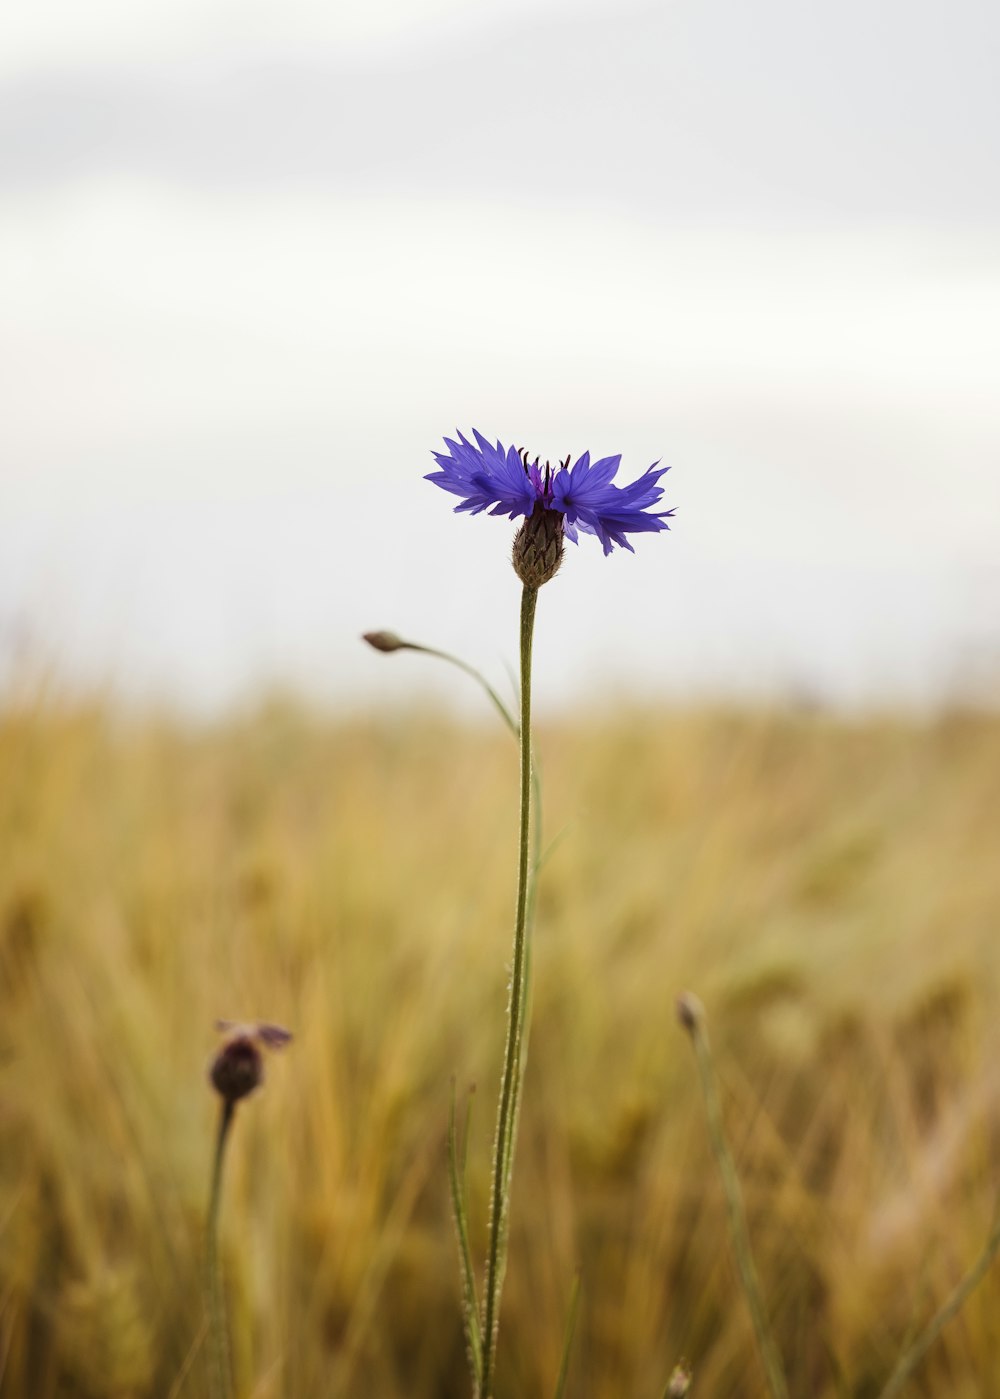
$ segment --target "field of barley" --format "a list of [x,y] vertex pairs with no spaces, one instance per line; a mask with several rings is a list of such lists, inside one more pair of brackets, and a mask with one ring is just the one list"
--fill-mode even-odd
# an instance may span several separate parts
[[[273,1020],[293,1030],[294,1042],[267,1060],[267,1083],[238,1109],[225,1171],[222,1250],[239,1399],[447,1399],[469,1395],[445,1154],[451,1082],[469,1122],[468,1189],[475,1258],[482,1259],[513,908],[517,788],[517,746],[487,711],[479,724],[417,711],[337,718],[283,698],[205,725],[67,698],[46,686],[8,693],[0,713],[0,1395],[12,1399],[204,1399],[207,1389],[202,1276],[205,1218],[217,1106],[206,1080],[217,1018]],[[511,1252],[503,1309],[497,1399],[550,1399],[556,1382],[568,1301],[579,1268],[583,1296],[566,1392],[570,1399],[660,1399],[671,1367],[683,1355],[694,1367],[694,1399],[752,1399],[766,1391],[739,1285],[690,1044],[674,1016],[677,993],[694,990],[704,1004],[760,1277],[793,1397],[878,1396],[901,1350],[974,1261],[992,1227],[1000,1170],[1000,716],[958,710],[927,719],[712,709],[583,713],[539,726],[546,848],[535,927],[533,1025],[514,1186]],[[926,1356],[905,1394],[962,1399],[1000,1395],[1000,1270],[993,1269]]]

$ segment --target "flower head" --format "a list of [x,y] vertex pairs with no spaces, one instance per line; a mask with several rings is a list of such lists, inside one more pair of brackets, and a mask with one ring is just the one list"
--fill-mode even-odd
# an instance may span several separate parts
[[433,453],[439,468],[425,477],[461,499],[455,511],[531,517],[537,508],[560,515],[565,536],[576,544],[580,530],[600,538],[606,556],[616,546],[632,550],[627,534],[666,531],[673,510],[654,512],[650,509],[663,495],[658,482],[667,469],[654,464],[634,482],[621,488],[613,483],[621,461],[620,454],[592,462],[587,451],[570,467],[570,456],[553,470],[548,462],[541,466],[538,457],[530,463],[527,452],[497,442],[495,446],[474,430],[475,446],[459,431],[457,441],[445,438],[446,451]]
[[279,1026],[265,1023],[242,1024],[221,1020],[216,1022],[217,1029],[226,1035],[210,1066],[209,1077],[213,1086],[226,1103],[231,1105],[252,1092],[262,1083],[264,1076],[262,1046],[272,1049],[283,1047],[292,1037],[290,1032]]

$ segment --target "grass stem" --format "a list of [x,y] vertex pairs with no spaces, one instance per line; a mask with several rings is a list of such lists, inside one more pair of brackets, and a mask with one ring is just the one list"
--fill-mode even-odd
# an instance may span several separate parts
[[465,1152],[459,1147],[456,1113],[456,1096],[454,1080],[452,1080],[448,1138],[449,1175],[453,1212],[458,1242],[463,1296],[463,1313],[471,1371],[476,1387],[480,1386],[482,1374],[482,1341],[480,1333],[480,1321],[474,1271],[470,1246],[465,1191]]
[[788,1391],[778,1350],[770,1331],[752,1252],[739,1178],[727,1138],[715,1077],[703,1008],[694,996],[687,994],[678,1000],[678,1019],[690,1037],[694,1048],[708,1124],[710,1139],[722,1182],[726,1203],[730,1237],[742,1287],[748,1306],[769,1393],[772,1399],[788,1399]]
[[564,1399],[570,1365],[572,1346],[578,1320],[582,1287],[581,1269],[577,1268],[574,1278],[564,1335],[561,1360],[553,1399]]
[[978,1258],[928,1324],[904,1351],[878,1399],[895,1399],[943,1329],[960,1311],[968,1298],[985,1277],[1000,1250],[1000,1207],[995,1214],[991,1231]]

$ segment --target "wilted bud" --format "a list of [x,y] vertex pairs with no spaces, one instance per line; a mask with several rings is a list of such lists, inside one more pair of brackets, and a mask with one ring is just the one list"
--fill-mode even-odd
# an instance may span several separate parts
[[272,1049],[282,1047],[292,1038],[291,1033],[279,1026],[262,1023],[242,1025],[227,1021],[217,1021],[217,1029],[226,1032],[226,1038],[212,1062],[208,1073],[213,1086],[227,1103],[234,1104],[254,1091],[264,1080],[264,1066],[261,1045]]
[[362,638],[375,650],[385,653],[389,653],[401,649],[409,649],[408,644],[391,631],[375,631],[363,634]]
[[689,1033],[693,1033],[698,1027],[704,1023],[704,1009],[701,1002],[693,993],[685,992],[677,998],[676,1005],[677,1018],[682,1027]]
[[539,501],[520,529],[514,541],[512,561],[515,573],[526,586],[537,589],[554,577],[562,561],[564,550],[564,533],[563,516],[561,512],[545,508]]
[[690,1391],[693,1376],[693,1372],[687,1362],[682,1360],[675,1367],[670,1377],[666,1393],[666,1399],[686,1399]]

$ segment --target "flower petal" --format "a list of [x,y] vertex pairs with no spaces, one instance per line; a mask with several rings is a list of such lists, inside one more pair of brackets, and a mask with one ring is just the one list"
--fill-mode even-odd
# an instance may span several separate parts
[[634,482],[624,487],[617,487],[612,482],[620,463],[620,457],[604,458],[591,465],[587,453],[570,469],[563,468],[555,475],[552,488],[553,508],[563,511],[567,524],[597,535],[607,556],[615,545],[633,551],[626,535],[630,533],[662,531],[670,527],[664,522],[674,511],[648,513],[648,508],[658,502],[664,492],[657,483],[667,468],[656,469],[656,463]]
[[460,431],[457,441],[445,438],[447,453],[433,453],[439,469],[425,477],[461,499],[456,511],[477,514],[487,509],[492,514],[506,514],[512,519],[520,515],[530,515],[540,494],[514,446],[505,449],[499,440],[494,447],[479,431],[474,431],[477,445],[470,443]]
[[446,452],[433,452],[438,468],[426,478],[460,498],[456,511],[476,514],[487,511],[492,515],[531,516],[537,503],[562,515],[565,536],[577,543],[580,531],[598,537],[607,555],[615,546],[633,551],[628,534],[665,531],[674,510],[654,511],[664,492],[658,483],[666,470],[655,463],[634,482],[622,487],[613,484],[621,463],[620,454],[591,461],[590,452],[584,452],[572,466],[561,466],[552,474],[547,464],[542,472],[537,462],[528,465],[514,447],[505,448],[500,440],[494,445],[476,429],[472,443],[459,431],[456,440],[445,438]]

